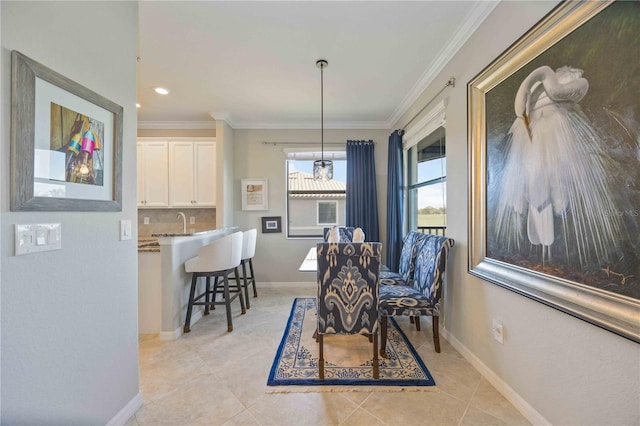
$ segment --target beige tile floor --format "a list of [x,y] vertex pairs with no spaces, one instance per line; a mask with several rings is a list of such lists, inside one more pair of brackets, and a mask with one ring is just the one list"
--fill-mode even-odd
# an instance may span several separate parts
[[220,307],[194,325],[191,332],[172,342],[164,342],[153,336],[140,336],[140,386],[143,397],[143,406],[128,422],[129,426],[162,424],[177,425],[212,424],[235,425],[525,425],[530,423],[446,341],[441,338],[442,351],[438,355],[433,349],[431,327],[423,318],[422,331],[418,333],[406,320],[399,323],[428,367],[437,384],[437,391],[394,392],[267,393],[267,377],[295,297],[314,297],[315,289],[310,286],[293,288],[271,287],[259,288],[259,298],[251,298],[251,309],[241,317],[238,303],[233,317],[234,331],[227,334],[224,307]]

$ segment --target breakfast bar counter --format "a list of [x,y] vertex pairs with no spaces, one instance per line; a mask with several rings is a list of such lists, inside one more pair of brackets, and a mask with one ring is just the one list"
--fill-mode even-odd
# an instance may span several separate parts
[[[191,281],[190,274],[185,273],[184,262],[196,256],[199,248],[236,231],[238,227],[228,227],[214,230],[189,233],[161,234],[152,234],[153,239],[157,239],[157,247],[151,239],[139,240],[139,296],[140,312],[139,333],[159,333],[160,340],[174,340],[181,336],[186,312]],[[202,316],[202,309],[192,315],[192,324]],[[143,318],[149,318],[152,320],[142,323]],[[159,248],[159,254],[154,248]],[[143,273],[143,266],[147,272]]]

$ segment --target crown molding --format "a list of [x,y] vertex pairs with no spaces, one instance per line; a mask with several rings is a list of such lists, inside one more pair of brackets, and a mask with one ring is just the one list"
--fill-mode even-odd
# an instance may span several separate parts
[[402,117],[431,83],[480,25],[500,2],[498,1],[481,1],[475,3],[458,29],[450,39],[443,47],[430,66],[412,88],[387,121],[390,128]]
[[426,115],[417,122],[406,129],[402,139],[403,141],[403,148],[407,149],[418,143],[434,131],[439,127],[444,125],[446,121],[446,110],[447,100],[443,99],[438,102]]
[[[225,121],[230,126],[234,129],[277,129],[292,130],[297,129],[301,130],[320,129],[317,121],[309,122],[236,122],[227,114],[216,114],[217,120],[215,121],[138,121],[138,129],[179,130],[217,129],[216,128],[216,121]],[[331,122],[325,123],[324,128],[331,130],[359,129],[363,130],[368,129],[374,130],[385,129],[390,129],[390,123],[387,121],[354,121],[352,122]]]
[[219,121],[223,121],[227,123],[230,127],[234,129],[237,128],[237,124],[232,118],[230,114],[226,112],[210,112],[210,114],[209,114],[214,120]]
[[[320,127],[317,121],[311,122],[237,122],[232,127],[235,129],[279,129],[320,130]],[[328,122],[324,123],[324,128],[325,130],[366,129],[390,129],[387,121],[354,121],[352,122]]]
[[216,125],[215,121],[137,121],[137,129],[159,129],[166,130],[179,129],[184,130],[216,129]]
[[[231,114],[224,112],[211,112],[210,115],[213,119],[225,121],[234,129],[281,129],[286,130],[321,129],[317,120],[296,122],[295,121],[277,122],[236,121],[232,119]],[[349,122],[324,122],[324,129],[390,129],[388,121],[351,121]]]

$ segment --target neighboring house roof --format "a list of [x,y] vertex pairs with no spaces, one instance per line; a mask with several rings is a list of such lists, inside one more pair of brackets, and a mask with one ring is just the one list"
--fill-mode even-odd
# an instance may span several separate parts
[[303,193],[293,193],[289,196],[292,198],[346,198],[345,193],[327,193],[323,191],[346,191],[346,183],[336,180],[322,181],[314,179],[312,174],[298,171],[289,172],[289,191],[299,192]]

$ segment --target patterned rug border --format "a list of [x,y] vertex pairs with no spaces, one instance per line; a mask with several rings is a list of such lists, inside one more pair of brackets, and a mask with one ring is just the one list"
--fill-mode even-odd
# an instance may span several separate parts
[[[290,332],[296,307],[299,301],[305,301],[314,298],[302,297],[294,299],[281,342],[278,348],[268,377],[267,386],[271,387],[278,386],[280,390],[267,391],[268,393],[289,392],[319,392],[372,391],[415,391],[426,390],[437,391],[433,377],[426,366],[405,334],[392,317],[389,318],[389,326],[395,328],[418,365],[422,369],[427,379],[361,379],[357,380],[339,379],[276,379],[274,377]],[[303,386],[311,386],[305,390]]]

